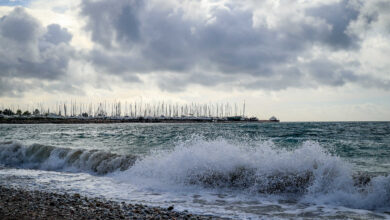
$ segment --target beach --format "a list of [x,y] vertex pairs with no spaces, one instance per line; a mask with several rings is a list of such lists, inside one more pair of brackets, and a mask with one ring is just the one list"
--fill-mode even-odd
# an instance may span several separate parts
[[251,220],[390,219],[390,0],[243,1],[217,0],[188,1],[184,0],[161,1],[123,0],[0,0],[0,219],[228,219]]
[[197,219],[201,220],[212,219],[223,219],[212,216],[195,215],[187,212],[180,212],[174,211],[173,205],[167,208],[155,207],[151,207],[140,204],[131,204],[123,202],[119,203],[102,198],[89,198],[75,194],[69,194],[65,192],[59,193],[54,193],[39,191],[31,191],[18,188],[3,186],[0,185],[0,219],[6,220],[17,219]]

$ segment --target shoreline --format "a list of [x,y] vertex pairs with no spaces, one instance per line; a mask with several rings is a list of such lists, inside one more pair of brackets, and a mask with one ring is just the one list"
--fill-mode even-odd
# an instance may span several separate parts
[[0,117],[0,124],[100,124],[123,123],[277,123],[280,121],[260,120],[241,119],[239,120],[230,120],[222,118],[169,118],[147,117],[130,118],[122,117],[118,118],[110,117],[100,118],[96,118],[68,117]]
[[8,220],[13,219],[198,219],[202,220],[209,219],[227,219],[215,216],[191,214],[185,211],[183,212],[175,211],[173,207],[163,208],[159,207],[155,207],[139,204],[133,204],[113,201],[102,198],[92,198],[83,196],[79,194],[56,193],[41,191],[33,191],[7,186],[0,185],[0,219]]

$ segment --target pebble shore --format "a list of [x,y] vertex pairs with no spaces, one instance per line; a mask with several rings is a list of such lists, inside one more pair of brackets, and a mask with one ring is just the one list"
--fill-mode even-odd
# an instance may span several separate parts
[[158,207],[151,207],[140,204],[130,204],[123,202],[121,203],[100,198],[89,198],[76,194],[61,194],[38,191],[31,191],[9,187],[0,186],[0,219],[4,220],[19,219],[202,219],[223,219],[215,216],[208,216],[196,215],[186,212],[176,212],[173,207],[164,208]]

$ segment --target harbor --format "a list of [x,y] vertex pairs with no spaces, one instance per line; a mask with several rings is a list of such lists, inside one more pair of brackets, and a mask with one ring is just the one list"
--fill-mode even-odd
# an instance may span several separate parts
[[22,111],[20,107],[9,106],[1,108],[0,113],[0,123],[5,124],[38,124],[42,123],[65,124],[104,123],[240,123],[245,122],[258,123],[279,122],[279,119],[273,116],[268,119],[260,119],[255,116],[247,116],[245,112],[245,101],[241,107],[236,104],[199,104],[195,103],[178,105],[180,104],[160,103],[142,103],[135,102],[122,104],[122,102],[103,102],[95,104],[91,103],[87,104],[72,102],[67,103],[63,103],[49,106],[50,105],[39,104],[25,107]]
[[47,123],[58,124],[77,124],[100,123],[245,123],[264,123],[279,122],[279,119],[260,120],[255,117],[251,117],[251,118],[239,116],[231,117],[225,117],[221,118],[217,117],[196,117],[192,116],[172,117],[166,117],[162,116],[158,117],[154,117],[150,116],[146,117],[138,117],[120,116],[96,117],[68,116],[70,117],[60,116],[8,116],[0,115],[0,124],[43,124]]

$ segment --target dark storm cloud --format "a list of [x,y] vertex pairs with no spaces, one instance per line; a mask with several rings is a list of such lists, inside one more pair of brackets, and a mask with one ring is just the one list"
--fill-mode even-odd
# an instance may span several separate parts
[[110,1],[95,1],[85,0],[82,4],[82,8],[83,14],[87,15],[88,22],[86,28],[92,32],[92,40],[108,48],[112,47],[116,40],[123,46],[127,47],[131,46],[132,42],[138,40],[140,36],[139,29],[140,22],[139,21],[139,10],[142,10],[143,6],[142,1],[119,1],[114,3]]
[[39,33],[39,23],[32,17],[25,13],[24,9],[20,8],[16,8],[10,15],[2,17],[0,20],[0,32],[2,36],[16,42],[24,44],[33,41],[38,37]]
[[[105,48],[111,47],[110,51],[96,49],[90,52],[90,57],[95,65],[118,74],[131,72],[146,73],[153,71],[170,71],[186,73],[197,67],[201,67],[205,70],[216,71],[228,74],[272,75],[272,67],[282,62],[287,62],[296,58],[296,53],[302,50],[306,47],[305,39],[310,39],[322,33],[326,27],[312,27],[303,25],[303,36],[296,36],[292,34],[269,30],[264,27],[254,28],[252,21],[252,12],[236,8],[226,9],[216,8],[212,11],[214,22],[210,23],[203,21],[193,21],[184,19],[184,14],[180,11],[176,12],[154,8],[142,13],[145,9],[128,1],[121,8],[109,6],[105,1],[84,1],[82,14],[88,17],[89,22],[86,29],[92,32],[92,40]],[[133,13],[122,13],[124,7],[126,12],[128,7],[136,7],[139,17],[135,18]],[[128,20],[128,30],[118,29],[118,21]],[[114,43],[119,44],[118,48],[112,48]],[[278,39],[280,34],[284,35],[284,39]],[[127,40],[125,41],[121,39],[138,39],[133,41]]]
[[353,34],[348,34],[347,29],[352,20],[353,21],[356,20],[360,12],[352,6],[347,0],[343,0],[338,3],[329,5],[324,5],[317,7],[308,9],[305,14],[324,19],[331,27],[331,31],[323,37],[324,42],[334,48],[339,49],[345,49],[359,46],[357,41],[358,41],[357,37],[352,35]]
[[188,85],[201,85],[210,87],[214,87],[222,84],[226,86],[230,84],[236,86],[238,86],[230,83],[236,79],[232,76],[220,74],[207,74],[200,72],[191,74],[166,74],[159,77],[158,86],[159,84],[160,89],[167,91],[173,92],[184,91]]
[[[39,87],[52,91],[60,90],[81,92],[70,78],[69,64],[71,60],[92,66],[96,71],[95,79],[109,79],[112,75],[126,82],[137,83],[150,83],[141,80],[147,79],[158,85],[160,89],[170,91],[183,91],[190,85],[202,85],[206,87],[215,87],[222,86],[233,89],[274,90],[281,90],[292,87],[299,88],[314,88],[320,86],[338,87],[351,83],[358,84],[362,86],[389,89],[389,79],[375,77],[370,73],[355,72],[360,69],[359,57],[352,61],[341,60],[342,55],[330,56],[339,53],[354,54],[348,57],[358,57],[366,30],[384,30],[389,34],[390,26],[389,3],[383,0],[361,1],[343,0],[330,3],[310,4],[310,8],[290,8],[287,14],[278,11],[259,13],[256,9],[245,7],[238,3],[216,4],[207,10],[207,16],[194,13],[195,9],[188,10],[187,1],[160,3],[153,1],[123,0],[114,3],[108,0],[83,0],[81,4],[81,19],[85,19],[85,30],[90,34],[93,45],[93,49],[75,50],[70,44],[73,37],[69,31],[57,24],[52,24],[45,27],[22,8],[17,8],[0,19],[0,96],[9,95],[21,95],[25,91]],[[288,7],[302,6],[288,3]],[[19,81],[19,86],[8,86]]]
[[[280,27],[270,28],[265,25],[253,26],[253,12],[231,4],[226,7],[215,7],[210,10],[211,17],[207,20],[188,19],[183,9],[169,9],[145,4],[140,1],[125,1],[115,4],[105,0],[96,1],[84,0],[82,4],[82,15],[88,20],[86,28],[92,35],[92,40],[98,45],[89,52],[88,58],[95,66],[98,71],[127,77],[154,72],[154,78],[161,89],[172,91],[181,91],[188,85],[195,84],[214,86],[222,84],[251,89],[281,90],[290,87],[314,87],[322,85],[333,86],[342,86],[348,83],[357,83],[367,86],[376,84],[360,81],[363,79],[338,62],[324,58],[302,63],[297,62],[298,57],[310,52],[314,44],[333,50],[355,50],[359,48],[360,39],[348,30],[350,23],[356,21],[359,15],[358,8],[347,0],[306,9],[304,15],[313,19],[308,22],[294,23],[294,19],[285,18]],[[301,82],[307,79],[311,82]]]
[[21,95],[23,92],[39,86],[37,83],[33,84],[27,82],[26,80],[35,81],[33,80],[44,81],[59,81],[66,76],[69,62],[74,53],[73,48],[69,45],[72,35],[65,29],[56,24],[49,25],[48,27],[43,27],[35,18],[30,15],[22,8],[15,8],[14,10],[0,19],[0,77],[2,86],[0,88],[0,96],[9,95]]

